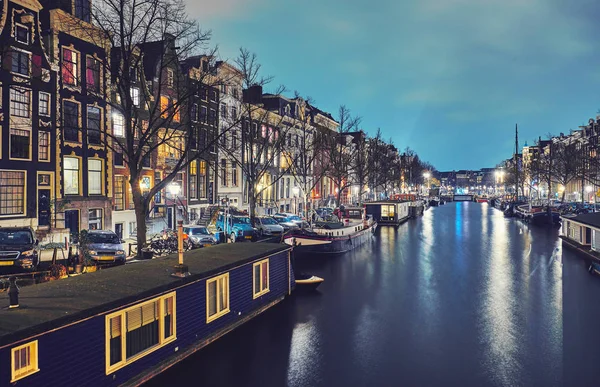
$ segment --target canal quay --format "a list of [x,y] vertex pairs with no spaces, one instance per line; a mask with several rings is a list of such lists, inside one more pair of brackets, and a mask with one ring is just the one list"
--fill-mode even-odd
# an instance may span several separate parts
[[325,278],[325,282],[313,294],[296,294],[146,383],[147,387],[174,385],[233,386],[597,386],[600,379],[600,338],[597,327],[600,320],[600,279],[589,274],[582,259],[561,246],[557,228],[532,227],[515,219],[509,219],[486,203],[456,202],[428,209],[422,217],[411,220],[398,227],[380,227],[371,242],[343,255],[296,260],[298,268]]

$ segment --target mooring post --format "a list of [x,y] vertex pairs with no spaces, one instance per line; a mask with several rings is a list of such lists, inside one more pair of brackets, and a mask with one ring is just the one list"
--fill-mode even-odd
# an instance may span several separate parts
[[177,220],[178,254],[178,265],[174,266],[174,271],[171,275],[175,277],[186,277],[190,275],[188,270],[188,266],[183,264],[183,220]]
[[9,299],[10,303],[9,308],[17,308],[19,307],[19,303],[18,299],[19,289],[16,283],[16,277],[12,275],[9,279],[9,290],[8,288]]

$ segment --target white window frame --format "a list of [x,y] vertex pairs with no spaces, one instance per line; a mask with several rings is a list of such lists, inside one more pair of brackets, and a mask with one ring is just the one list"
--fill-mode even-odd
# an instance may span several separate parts
[[[38,113],[39,115],[48,117],[50,116],[51,108],[51,97],[50,93],[44,92],[39,92],[38,99]],[[46,112],[43,112],[41,108],[42,106],[42,96],[47,97],[47,108]]]

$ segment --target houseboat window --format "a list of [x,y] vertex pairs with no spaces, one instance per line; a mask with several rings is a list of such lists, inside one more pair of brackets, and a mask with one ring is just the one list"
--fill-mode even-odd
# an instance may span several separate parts
[[108,374],[136,360],[176,339],[176,320],[175,293],[171,293],[106,316],[106,373]]
[[12,349],[11,354],[11,382],[14,382],[39,371],[38,364],[38,340],[31,342]]
[[268,259],[258,262],[253,265],[253,298],[256,298],[268,292],[269,292],[269,260]]
[[207,323],[216,319],[229,312],[229,273],[225,274],[206,281]]

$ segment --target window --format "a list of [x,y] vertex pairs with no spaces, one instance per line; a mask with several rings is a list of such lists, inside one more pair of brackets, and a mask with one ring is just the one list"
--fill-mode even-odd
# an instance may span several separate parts
[[210,92],[210,101],[215,102],[217,98],[217,94],[216,91],[211,89]]
[[235,161],[231,161],[232,180],[232,186],[236,187],[238,186],[237,169],[236,163]]
[[220,109],[221,107],[221,118],[226,119],[228,115],[227,106],[227,105],[228,104],[222,103]]
[[114,161],[114,165],[117,166],[124,166],[124,161],[123,154],[118,152],[113,152]]
[[236,149],[237,147],[237,134],[235,130],[233,130],[231,136],[231,145],[232,149]]
[[130,93],[133,105],[137,107],[141,106],[140,105],[140,92],[139,88],[135,87],[131,87],[130,89]]
[[87,106],[87,126],[88,144],[100,144],[101,140],[100,130],[101,128],[101,122],[100,109],[92,106]]
[[221,89],[221,93],[226,94],[227,90],[227,86],[224,84],[222,84],[220,88]]
[[216,111],[214,109],[210,109],[209,118],[209,124],[211,125],[215,125],[216,123]]
[[237,108],[234,106],[232,106],[231,111],[231,118],[235,120],[236,118],[237,120]]
[[63,135],[65,141],[79,141],[79,105],[76,103],[68,101],[64,101],[63,127],[64,125]]
[[265,294],[269,292],[269,259],[267,259],[253,264],[253,298],[256,298]]
[[180,107],[177,103],[177,100],[175,99],[170,99],[170,103],[169,107],[170,111],[173,115],[173,121],[177,123],[180,122]]
[[199,164],[198,189],[198,193],[200,198],[206,198],[206,175],[207,169],[206,162],[204,161],[200,161]]
[[131,67],[130,70],[129,75],[130,73],[130,81],[132,82],[136,82],[138,79],[137,69],[135,67]]
[[225,159],[221,159],[221,168],[220,172],[221,180],[221,185],[225,187],[227,186],[227,160]]
[[88,193],[91,195],[102,195],[102,161],[97,159],[88,159]]
[[90,12],[90,0],[75,0],[75,16],[80,19],[87,22],[90,22],[91,13]]
[[30,90],[27,89],[15,88],[10,87],[10,114],[17,117],[30,118]]
[[233,97],[233,98],[237,99],[238,97],[238,89],[237,87],[233,87],[232,93]]
[[0,171],[0,215],[16,215],[25,213],[25,204],[24,200],[25,192],[25,171]]
[[147,150],[142,156],[141,164],[143,168],[151,168],[151,152],[150,154]]
[[161,118],[168,118],[169,116],[170,107],[169,98],[165,96],[160,96],[160,104]]
[[40,92],[39,95],[39,104],[38,111],[39,115],[46,116],[50,116],[50,94],[42,92]]
[[173,341],[176,339],[176,292],[168,294],[120,311],[106,316],[106,373],[108,374],[128,364]]
[[227,136],[226,129],[223,129],[222,131],[220,140],[221,144],[222,147],[225,148],[227,147]]
[[173,87],[174,83],[174,74],[172,69],[167,69],[167,83],[168,87]]
[[115,175],[114,199],[114,206],[115,210],[119,211],[125,209],[125,199],[124,192],[125,180],[124,176],[120,175]]
[[119,137],[123,137],[125,136],[124,119],[123,115],[119,113],[113,113],[112,116],[113,132],[114,136]]
[[195,160],[190,163],[189,172],[189,194],[190,198],[195,199],[197,198],[197,164],[198,162],[199,161]]
[[30,150],[31,130],[26,130],[10,128],[10,159],[31,159]]
[[195,122],[199,121],[198,120],[198,104],[194,103],[191,108],[190,115],[191,120]]
[[78,53],[72,50],[63,47],[62,58],[62,71],[61,71],[63,82],[64,84],[72,86],[78,86]]
[[207,323],[212,321],[228,313],[229,311],[229,273],[227,273],[206,281],[206,299]]
[[25,52],[13,50],[11,54],[12,61],[11,70],[14,74],[15,73],[27,76],[31,75],[30,74],[30,54]]
[[64,157],[63,162],[63,171],[64,193],[66,195],[79,195],[80,190],[79,177],[80,170],[79,159],[74,157]]
[[88,212],[88,229],[91,230],[101,230],[102,228],[102,209],[90,209]]
[[92,91],[97,93],[100,92],[100,61],[99,61],[92,57],[87,57],[86,62],[86,85],[88,91]]
[[200,109],[200,121],[206,123],[207,121],[207,109],[205,106],[201,106]]
[[29,44],[29,29],[25,26],[18,24],[16,24],[15,29],[15,37],[18,42],[25,44]]
[[11,350],[11,383],[30,375],[39,371],[38,364],[38,340],[16,347]]
[[38,157],[39,161],[50,161],[50,132],[40,131],[38,133]]

